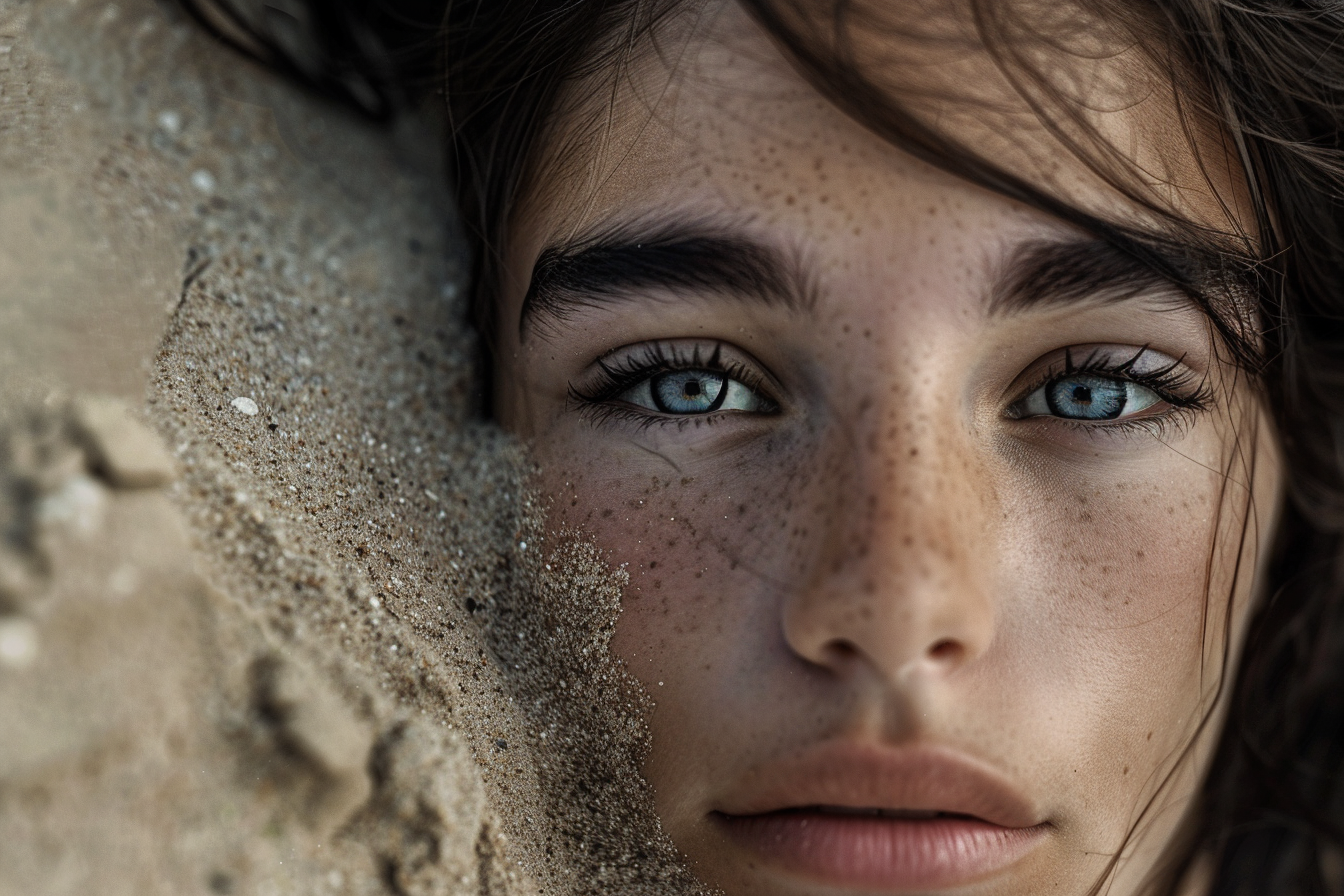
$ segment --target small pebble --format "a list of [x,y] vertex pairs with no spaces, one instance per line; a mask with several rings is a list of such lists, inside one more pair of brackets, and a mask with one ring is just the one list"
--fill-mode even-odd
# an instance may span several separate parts
[[216,187],[216,181],[213,175],[207,170],[201,169],[193,173],[190,178],[191,184],[203,193],[213,193]]
[[234,409],[243,414],[249,416],[256,416],[259,412],[259,408],[256,402],[250,397],[241,396],[235,398],[231,401],[231,405]]
[[92,467],[113,486],[119,488],[143,488],[158,487],[173,481],[176,476],[175,462],[158,436],[136,420],[124,403],[108,397],[86,396],[75,403],[72,420],[80,436]]
[[18,671],[31,667],[37,658],[39,645],[37,627],[32,621],[21,618],[0,619],[0,667]]

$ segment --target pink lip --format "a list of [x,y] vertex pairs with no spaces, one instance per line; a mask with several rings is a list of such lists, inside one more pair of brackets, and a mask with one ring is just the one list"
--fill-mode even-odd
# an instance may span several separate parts
[[[938,888],[968,883],[1011,866],[1038,845],[1050,827],[1023,796],[995,772],[956,752],[927,747],[894,749],[832,741],[799,755],[752,769],[713,814],[730,838],[773,866],[830,885],[891,891]],[[933,818],[907,818],[854,814],[842,810],[876,810],[942,813]]]

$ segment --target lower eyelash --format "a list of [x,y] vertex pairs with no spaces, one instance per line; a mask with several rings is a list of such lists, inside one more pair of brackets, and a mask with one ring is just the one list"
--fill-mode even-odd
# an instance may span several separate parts
[[1125,436],[1142,434],[1160,440],[1186,433],[1197,415],[1207,409],[1203,407],[1185,407],[1173,406],[1171,410],[1162,413],[1101,422],[1086,422],[1064,418],[1050,418],[1053,424],[1066,426],[1088,436],[1096,437],[1100,432],[1109,435]]
[[634,407],[598,402],[583,401],[578,408],[578,412],[594,425],[599,426],[610,423],[621,423],[634,426],[641,432],[654,426],[676,425],[681,430],[689,426],[712,425],[719,422],[731,412],[720,412],[704,414],[672,416],[645,411]]

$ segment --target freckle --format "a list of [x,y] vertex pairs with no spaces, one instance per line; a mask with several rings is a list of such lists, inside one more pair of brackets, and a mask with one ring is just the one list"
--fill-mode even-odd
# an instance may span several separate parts
[[1122,774],[1126,776],[1129,772],[1129,770],[1130,770],[1128,766],[1124,766]]
[[1147,740],[1151,740],[1153,735],[1153,731],[1149,731],[1147,734]]
[[786,197],[785,202],[786,204],[791,206],[795,204],[795,197],[791,195]]

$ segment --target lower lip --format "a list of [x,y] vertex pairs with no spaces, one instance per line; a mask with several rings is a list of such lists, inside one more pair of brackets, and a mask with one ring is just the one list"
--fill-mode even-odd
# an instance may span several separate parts
[[975,819],[952,817],[915,820],[814,812],[781,812],[750,816],[718,816],[732,839],[781,869],[827,884],[867,889],[902,890],[939,888],[967,883],[1009,867],[1036,846],[1045,833],[1046,825],[1023,828],[1008,828]]

